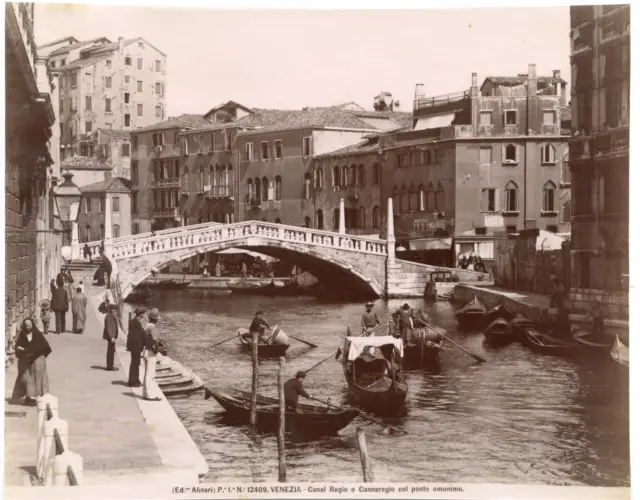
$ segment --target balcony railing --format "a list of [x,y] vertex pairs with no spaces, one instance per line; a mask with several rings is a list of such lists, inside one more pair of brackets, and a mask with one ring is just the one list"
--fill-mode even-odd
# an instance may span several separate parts
[[477,128],[477,135],[480,136],[488,136],[492,135],[494,130],[494,126],[492,125],[478,125]]
[[426,98],[414,99],[414,110],[431,107],[433,107],[458,101],[470,97],[469,91],[460,92]]
[[594,137],[594,156],[599,157],[611,155],[628,153],[629,147],[629,128],[626,126],[614,129],[613,129],[600,133]]
[[543,135],[558,135],[559,133],[559,129],[558,125],[554,124],[543,124],[541,128],[542,129],[541,131]]
[[231,196],[231,190],[229,186],[225,185],[219,186],[214,186],[205,191],[205,198],[227,198]]
[[351,199],[358,200],[359,198],[359,187],[355,185],[348,185],[347,188],[347,197]]
[[454,125],[454,126],[442,128],[442,136],[441,136],[443,140],[449,139],[460,138],[469,138],[474,136],[473,125]]
[[590,141],[590,137],[574,137],[569,140],[569,160],[574,160],[589,159],[591,155]]
[[152,187],[155,188],[180,188],[180,179],[178,178],[171,178],[167,179],[159,179],[155,181]]
[[179,208],[158,208],[153,210],[153,214],[155,218],[166,218],[179,219]]

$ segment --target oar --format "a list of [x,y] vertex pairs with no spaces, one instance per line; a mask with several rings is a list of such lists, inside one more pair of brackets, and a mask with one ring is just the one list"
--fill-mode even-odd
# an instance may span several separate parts
[[[366,420],[370,421],[379,425],[383,426],[385,431],[389,430],[397,434],[406,434],[406,432],[402,430],[392,427],[388,426],[381,421],[364,415],[361,411],[357,410],[360,417]],[[332,408],[345,411],[345,408],[340,406],[334,405],[316,398],[310,397],[309,399],[313,400],[326,405]]]
[[425,323],[425,322],[421,321],[425,327],[430,329],[435,332],[439,334],[455,346],[477,360],[479,362],[486,362],[486,360],[480,356],[472,353],[468,351],[438,330],[435,330],[432,326]]
[[229,341],[234,339],[238,337],[237,333],[236,335],[220,342],[215,344],[212,346],[210,347],[215,347]]
[[292,335],[289,334],[288,336],[292,338],[308,345],[313,348],[317,348],[318,346],[312,343],[296,337]]

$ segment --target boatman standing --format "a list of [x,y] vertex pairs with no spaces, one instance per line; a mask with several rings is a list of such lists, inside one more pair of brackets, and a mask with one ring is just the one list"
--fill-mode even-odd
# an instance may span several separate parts
[[370,336],[373,334],[373,330],[380,322],[380,321],[377,315],[373,310],[374,302],[368,302],[365,306],[367,311],[363,313],[361,322],[362,324],[362,333]]
[[285,404],[287,409],[290,409],[298,413],[301,411],[298,408],[298,399],[300,395],[306,398],[310,398],[311,397],[306,391],[303,386],[303,381],[307,374],[303,371],[298,371],[295,378],[288,380],[284,385],[284,390]]

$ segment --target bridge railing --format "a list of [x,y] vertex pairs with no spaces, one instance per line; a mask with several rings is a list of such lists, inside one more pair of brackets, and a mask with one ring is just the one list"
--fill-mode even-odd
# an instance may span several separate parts
[[[116,260],[129,257],[178,249],[212,245],[235,239],[254,236],[284,242],[290,242],[323,247],[338,248],[357,252],[383,255],[387,255],[387,241],[374,238],[326,231],[257,221],[244,221],[230,224],[208,223],[183,227],[128,237],[113,239],[108,242],[111,257]],[[98,249],[101,242],[97,242]]]

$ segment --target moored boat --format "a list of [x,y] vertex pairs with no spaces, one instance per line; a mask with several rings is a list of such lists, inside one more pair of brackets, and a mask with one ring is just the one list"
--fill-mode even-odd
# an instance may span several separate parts
[[440,352],[442,348],[443,338],[439,333],[432,328],[414,328],[408,343],[405,344],[404,349],[403,368],[409,370],[418,368],[436,370],[440,368]]
[[371,337],[346,337],[342,355],[339,360],[343,365],[343,370],[350,392],[361,404],[378,411],[385,411],[392,410],[404,403],[409,388],[402,373],[402,360],[404,351],[403,340],[389,336]]
[[516,315],[509,320],[509,324],[514,336],[523,340],[526,329],[534,329],[538,328],[538,324],[518,312]]
[[296,296],[302,293],[301,288],[295,283],[286,284],[281,281],[271,281],[268,285],[249,286],[234,286],[230,288],[233,293],[240,294],[254,295],[273,296]]
[[556,355],[570,355],[576,353],[580,347],[580,344],[570,342],[547,335],[534,328],[529,328],[524,331],[524,335],[523,339],[525,344],[533,350],[542,353]]
[[485,306],[476,298],[478,297],[474,295],[473,299],[456,312],[456,320],[457,318],[459,328],[465,330],[473,330],[483,328],[486,324],[486,320],[485,315],[487,311]]
[[606,353],[610,352],[615,343],[611,340],[607,341],[602,336],[596,335],[592,330],[579,330],[573,333],[573,337],[577,342],[588,348],[588,350],[596,352],[602,352]]
[[496,343],[504,343],[512,341],[515,339],[513,330],[512,330],[508,321],[502,317],[498,317],[490,323],[488,327],[483,332],[487,342]]
[[629,366],[629,348],[621,342],[618,334],[616,337],[616,341],[611,351],[611,355],[612,359],[621,365],[628,368]]
[[[290,346],[288,342],[288,335],[276,326],[267,342],[259,341],[258,346],[258,356],[267,358],[283,356]],[[244,350],[251,351],[253,346],[252,345],[251,336],[246,336],[249,332],[249,330],[244,328],[238,328],[237,333],[240,341],[240,345]]]
[[516,316],[506,308],[502,302],[496,306],[492,308],[487,311],[486,315],[487,325],[499,318],[502,318],[508,321],[512,320]]
[[[287,410],[285,414],[285,426],[287,431],[301,430],[307,433],[331,434],[336,433],[348,425],[360,413],[353,408],[338,409],[303,403],[298,403],[298,412]],[[205,399],[214,398],[227,413],[241,420],[245,424],[249,422],[251,403],[251,393],[237,390],[227,391],[221,391],[209,386],[205,386]],[[275,398],[258,395],[256,411],[258,425],[267,427],[274,431],[278,428],[279,421],[279,401]]]

